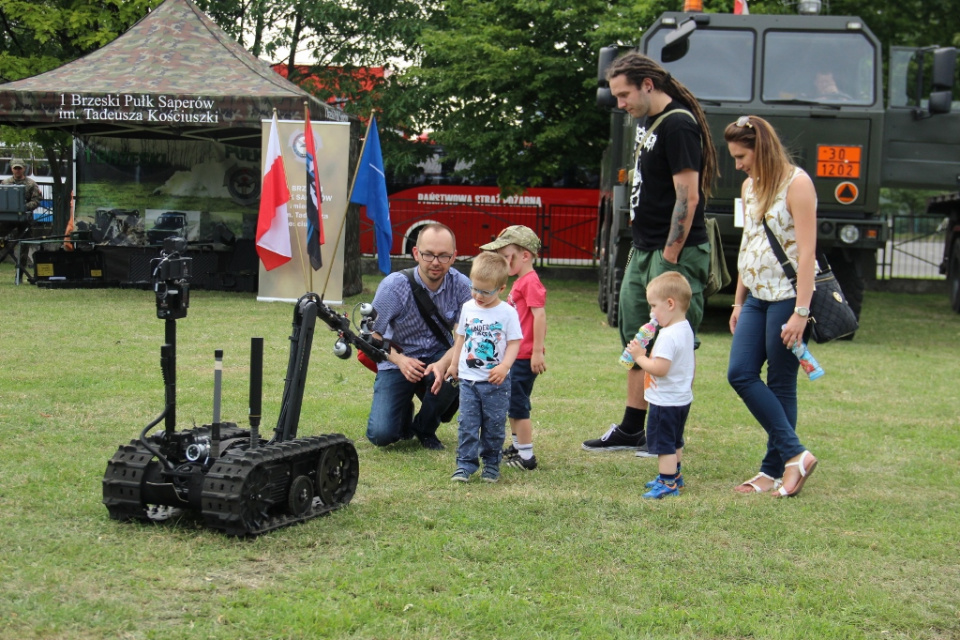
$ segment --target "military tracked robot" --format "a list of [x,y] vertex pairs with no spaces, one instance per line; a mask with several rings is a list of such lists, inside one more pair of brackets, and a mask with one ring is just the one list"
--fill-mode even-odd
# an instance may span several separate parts
[[[122,446],[108,463],[103,480],[103,501],[111,518],[119,520],[162,521],[187,511],[199,512],[205,525],[233,536],[252,536],[322,515],[350,503],[358,483],[358,456],[352,441],[339,434],[297,437],[300,414],[314,331],[318,317],[338,334],[334,351],[339,358],[349,358],[352,345],[375,363],[386,359],[386,350],[369,329],[376,314],[371,305],[359,305],[362,318],[356,333],[348,316],[336,314],[313,292],[302,296],[295,305],[289,359],[279,418],[271,439],[263,439],[259,433],[262,387],[263,338],[251,338],[249,430],[220,419],[222,351],[215,352],[213,417],[211,424],[180,431],[176,431],[176,320],[187,316],[191,259],[184,256],[187,242],[181,238],[167,238],[160,257],[151,262],[158,318],[165,320],[165,343],[161,348],[161,366],[165,388],[165,407],[160,415],[144,427],[138,438]],[[161,421],[165,424],[163,432],[147,435]]]

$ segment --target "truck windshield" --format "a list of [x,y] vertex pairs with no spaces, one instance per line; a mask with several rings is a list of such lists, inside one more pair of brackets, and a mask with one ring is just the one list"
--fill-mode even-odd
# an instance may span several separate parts
[[[747,30],[699,30],[689,40],[689,52],[678,60],[668,63],[663,63],[663,67],[684,84],[699,100],[745,102],[752,99],[755,38],[754,32]],[[673,31],[673,27],[661,27],[649,38],[647,55],[660,62],[665,36]]]
[[864,34],[859,32],[841,33],[823,33],[770,31],[765,34],[763,68],[762,99],[766,102],[795,101],[837,105],[872,105],[875,101],[875,63],[876,53]]

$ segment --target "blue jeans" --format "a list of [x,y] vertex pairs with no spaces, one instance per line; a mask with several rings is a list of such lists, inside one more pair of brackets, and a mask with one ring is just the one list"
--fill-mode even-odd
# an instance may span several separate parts
[[[799,361],[795,355],[785,347],[781,338],[782,325],[788,321],[795,307],[795,298],[776,302],[766,302],[748,295],[741,310],[733,338],[727,376],[730,383],[768,435],[767,451],[759,470],[775,478],[782,478],[785,462],[806,450],[796,435],[797,413],[797,380]],[[767,363],[767,383],[761,381],[760,374],[763,363]]]
[[[374,384],[373,398],[367,428],[367,439],[374,445],[385,446],[403,439],[434,437],[443,415],[457,397],[457,389],[445,382],[436,396],[429,390],[435,378],[432,374],[415,383],[409,382],[398,369],[389,369],[378,372]],[[430,358],[420,358],[426,365],[435,362],[444,355],[445,350],[436,353]],[[414,416],[414,395],[421,399],[421,410]]]
[[505,421],[511,393],[511,382],[509,374],[502,384],[494,385],[488,382],[460,381],[460,412],[458,416],[458,432],[457,467],[471,474],[478,471],[482,457],[485,469],[498,473],[505,436]]

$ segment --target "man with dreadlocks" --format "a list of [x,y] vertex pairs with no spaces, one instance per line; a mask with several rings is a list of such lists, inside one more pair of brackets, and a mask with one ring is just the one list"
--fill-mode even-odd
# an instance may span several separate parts
[[[618,313],[621,342],[626,347],[640,327],[649,321],[650,309],[646,295],[646,284],[664,271],[679,271],[688,281],[694,294],[685,316],[693,329],[697,331],[703,315],[703,289],[709,273],[709,243],[704,220],[704,209],[717,168],[716,152],[703,111],[691,92],[653,60],[637,52],[631,52],[615,60],[607,72],[610,90],[620,107],[638,121],[631,201],[632,248],[621,286]],[[583,442],[583,449],[590,451],[637,450],[635,455],[657,457],[648,453],[644,427],[648,405],[644,397],[644,371],[635,365],[628,373],[626,408],[621,423],[612,425],[603,437]]]

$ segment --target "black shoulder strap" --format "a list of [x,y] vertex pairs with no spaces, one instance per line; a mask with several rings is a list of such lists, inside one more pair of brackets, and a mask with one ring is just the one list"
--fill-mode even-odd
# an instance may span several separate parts
[[443,320],[425,288],[417,282],[414,277],[415,266],[402,271],[409,281],[416,305],[427,325],[440,343],[449,348],[452,345],[449,327],[446,331],[441,327],[445,326],[445,321]]
[[[762,221],[768,240],[786,275],[795,288],[797,274],[792,264],[787,257],[781,245],[768,225],[764,216]],[[824,273],[831,270],[825,254],[821,252],[818,247],[816,254],[817,263],[819,267],[819,273]]]

